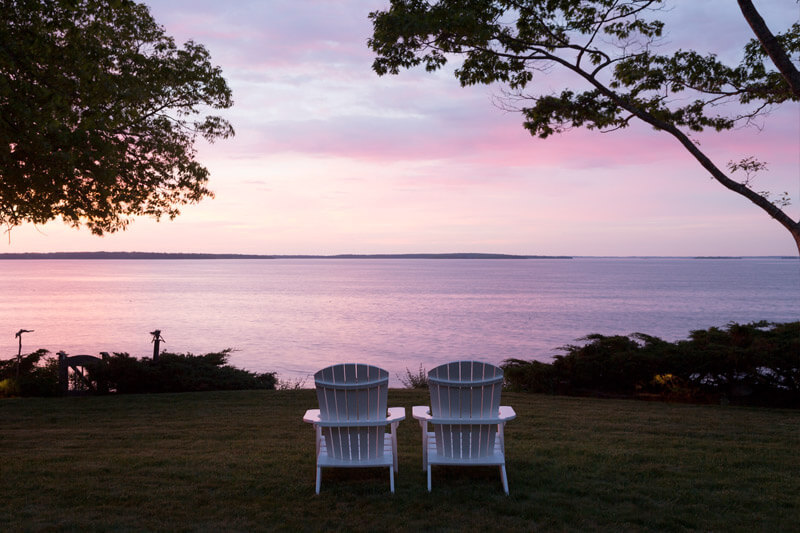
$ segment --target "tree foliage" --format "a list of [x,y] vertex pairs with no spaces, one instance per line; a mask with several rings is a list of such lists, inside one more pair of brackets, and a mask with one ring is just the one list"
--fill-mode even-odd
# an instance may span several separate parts
[[275,373],[264,373],[258,374],[234,367],[228,364],[230,349],[202,355],[165,353],[160,354],[158,360],[133,358],[126,353],[117,353],[104,357],[102,364],[94,368],[88,368],[90,379],[97,382],[100,389],[120,393],[149,393],[230,390],[275,389],[276,380]]
[[[454,72],[462,86],[499,83],[507,87],[510,104],[524,115],[524,125],[532,135],[544,138],[579,126],[607,131],[628,127],[633,120],[640,120],[673,136],[719,183],[755,203],[790,231],[800,250],[800,224],[781,210],[787,204],[774,203],[762,192],[754,190],[748,182],[737,181],[715,164],[692,139],[692,134],[709,128],[720,132],[748,122],[784,102],[800,100],[800,88],[793,83],[798,76],[795,64],[781,60],[800,53],[800,23],[796,22],[784,33],[772,36],[749,0],[739,0],[744,15],[767,45],[754,38],[745,47],[739,65],[727,65],[715,54],[704,55],[692,50],[679,50],[671,54],[659,54],[657,45],[665,32],[665,24],[653,17],[665,0],[391,0],[390,9],[369,14],[375,29],[369,45],[377,55],[372,67],[379,75],[392,74],[421,65],[433,72],[455,57],[463,60]],[[537,94],[536,81],[552,68],[572,72],[574,83],[557,93]],[[772,67],[772,58],[777,56],[781,70]]]
[[58,361],[51,357],[47,357],[48,351],[44,349],[40,349],[32,353],[6,360],[0,360],[0,398],[12,396],[55,396],[59,394],[58,371]]
[[659,398],[686,401],[719,401],[778,406],[800,406],[800,322],[779,324],[758,322],[749,324],[730,323],[727,327],[692,331],[688,339],[671,343],[649,335],[609,336],[594,334],[581,339],[586,343],[562,347],[564,354],[556,355],[551,363],[513,359],[505,361],[503,365],[505,380],[512,389],[555,394],[562,394]]
[[25,222],[40,224],[59,217],[72,226],[87,226],[95,235],[124,229],[134,215],[175,217],[180,206],[213,195],[206,187],[209,171],[196,161],[194,145],[198,135],[210,141],[234,134],[230,123],[217,116],[202,116],[205,110],[231,107],[231,92],[218,67],[211,65],[209,53],[202,45],[189,41],[179,48],[150,15],[147,7],[130,0],[0,0],[0,184],[0,221],[10,228]]
[[[220,390],[241,390],[274,389],[276,385],[276,374],[272,372],[255,373],[228,365],[230,349],[220,351],[201,355],[161,353],[157,361],[135,358],[126,353],[104,354],[96,363],[85,367],[85,377],[99,393],[139,393],[190,392]],[[0,398],[10,396],[55,396],[61,394],[59,383],[59,363],[56,358],[47,357],[48,351],[41,349],[25,356],[0,361]],[[88,391],[85,382],[71,374],[72,391]]]

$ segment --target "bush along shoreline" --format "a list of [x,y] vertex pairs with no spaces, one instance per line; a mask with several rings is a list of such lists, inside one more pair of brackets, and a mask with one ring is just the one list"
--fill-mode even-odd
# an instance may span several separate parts
[[578,340],[587,341],[582,345],[570,345],[560,348],[565,354],[554,356],[552,363],[509,359],[502,363],[507,389],[515,391],[582,396],[647,399],[699,403],[715,403],[775,407],[800,407],[800,322],[776,323],[762,321],[746,324],[729,323],[726,327],[692,331],[688,339],[671,342],[640,333],[623,336],[590,335]]
[[[137,359],[126,353],[103,354],[78,370],[68,373],[69,386],[67,394],[94,393],[146,393],[230,390],[275,389],[277,375],[271,372],[259,374],[236,368],[227,364],[231,349],[221,351],[200,355],[161,352],[156,360],[147,358]],[[25,356],[0,361],[0,397],[21,396],[57,396],[64,392],[64,385],[59,378],[59,360],[48,356],[48,350],[41,349]]]
[[[550,363],[535,360],[507,359],[502,363],[506,390],[546,394],[761,406],[800,408],[800,322],[776,323],[762,321],[746,324],[729,323],[726,327],[692,331],[688,339],[672,342],[641,333],[610,336],[592,334],[577,340],[585,343],[563,346]],[[290,388],[278,381],[275,372],[257,374],[227,365],[231,349],[204,355],[161,353],[157,360],[135,358],[126,353],[103,354],[95,362],[84,367],[80,377],[74,371],[69,374],[69,393],[143,393]],[[42,348],[32,353],[0,362],[0,397],[23,396],[56,396],[64,393],[59,378],[59,361]],[[419,372],[399,377],[406,387],[425,387],[427,375],[421,365]]]

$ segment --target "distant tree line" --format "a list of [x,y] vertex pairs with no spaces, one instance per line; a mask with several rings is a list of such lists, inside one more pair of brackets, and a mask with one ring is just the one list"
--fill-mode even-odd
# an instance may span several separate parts
[[725,327],[692,331],[688,339],[672,342],[640,333],[624,336],[607,336],[595,334],[583,338],[586,344],[561,347],[565,354],[555,356],[551,363],[510,359],[502,364],[508,389],[541,393],[606,397],[631,397],[691,402],[717,402],[747,405],[800,407],[800,322],[782,323],[756,322],[744,325],[732,323]]
[[[254,373],[227,365],[230,349],[202,355],[161,353],[156,361],[149,359],[137,359],[126,353],[105,354],[97,363],[86,367],[86,381],[91,382],[97,393],[143,393],[259,389],[275,389],[276,373]],[[0,396],[55,396],[60,394],[58,362],[54,357],[48,357],[48,351],[41,349],[17,359],[0,360]],[[71,376],[71,388],[74,392],[88,391],[84,381]]]

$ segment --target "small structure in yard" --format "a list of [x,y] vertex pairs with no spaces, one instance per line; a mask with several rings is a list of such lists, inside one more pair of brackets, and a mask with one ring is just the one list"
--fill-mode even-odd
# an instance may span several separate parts
[[83,355],[69,356],[63,351],[58,353],[59,386],[62,394],[69,394],[70,375],[72,375],[75,383],[85,387],[85,392],[95,393],[99,392],[97,382],[90,379],[90,375],[87,370],[102,364],[103,359],[89,355]]

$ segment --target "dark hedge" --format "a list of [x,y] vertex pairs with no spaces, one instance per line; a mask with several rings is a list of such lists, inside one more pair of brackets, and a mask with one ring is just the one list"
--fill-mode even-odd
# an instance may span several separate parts
[[[203,355],[163,353],[159,355],[158,360],[133,358],[126,353],[102,354],[102,358],[95,364],[85,367],[87,379],[98,393],[136,393],[258,389],[275,389],[276,373],[265,373],[257,374],[227,365],[230,349]],[[0,362],[0,396],[46,396],[59,394],[58,371],[58,359],[46,356],[46,349],[22,356],[17,379],[17,357]],[[70,379],[72,392],[89,392],[90,390],[83,382],[72,375]]]
[[502,364],[507,387],[512,390],[556,394],[621,397],[699,402],[715,402],[787,407],[800,407],[800,322],[782,323],[757,322],[743,325],[731,322],[727,327],[692,331],[688,339],[672,342],[639,333],[623,336],[590,335],[581,339],[585,344],[565,346],[559,349],[566,353],[554,356],[552,362],[530,361],[509,358]]

